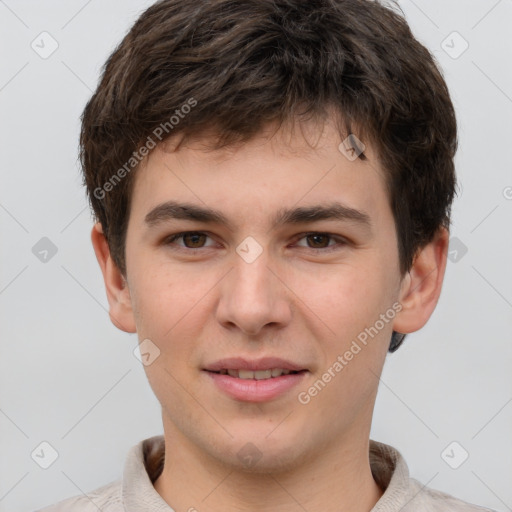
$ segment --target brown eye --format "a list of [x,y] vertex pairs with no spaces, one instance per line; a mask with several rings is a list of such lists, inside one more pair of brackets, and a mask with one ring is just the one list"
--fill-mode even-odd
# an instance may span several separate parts
[[187,248],[202,248],[208,235],[201,233],[187,233],[182,235],[183,240],[184,244]]
[[210,244],[207,243],[210,238],[207,233],[199,232],[182,232],[176,234],[169,237],[165,240],[165,244],[172,247],[177,250],[198,249],[211,247],[213,240],[210,240]]
[[318,254],[322,254],[341,250],[350,243],[343,237],[328,233],[318,232],[311,232],[309,233],[304,233],[298,241],[297,240],[296,246],[307,250],[307,249]]
[[329,235],[323,234],[311,234],[306,236],[307,240],[312,243],[311,248],[315,248],[315,249],[328,247],[331,238]]

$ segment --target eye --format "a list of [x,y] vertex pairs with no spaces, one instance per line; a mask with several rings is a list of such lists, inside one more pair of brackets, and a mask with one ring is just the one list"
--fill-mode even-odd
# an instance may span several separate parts
[[[338,250],[344,246],[349,242],[341,237],[327,233],[317,232],[312,232],[301,235],[296,241],[305,241],[307,244],[299,243],[295,243],[296,246],[309,249],[315,252],[320,251],[324,253]],[[172,246],[177,250],[191,251],[215,246],[215,243],[207,233],[195,231],[183,232],[172,235],[168,237],[164,240],[164,244]],[[212,243],[207,244],[208,238]],[[182,243],[175,243],[180,240]]]
[[205,245],[205,241],[210,238],[206,233],[202,232],[182,232],[171,236],[165,239],[164,243],[167,245],[172,245],[176,241],[181,239],[184,245],[178,244],[178,248],[189,249],[199,249],[210,246]]
[[300,244],[296,244],[300,247],[305,247],[314,251],[330,252],[331,251],[340,249],[343,246],[347,244],[347,241],[341,237],[336,236],[328,233],[315,232],[313,233],[308,233],[303,235],[299,240],[305,240],[307,244],[306,246]]

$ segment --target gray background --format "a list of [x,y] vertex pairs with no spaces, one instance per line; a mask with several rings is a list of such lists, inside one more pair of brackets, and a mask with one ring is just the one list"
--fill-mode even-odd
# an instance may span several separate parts
[[[102,279],[89,240],[92,219],[87,208],[77,164],[79,116],[98,79],[100,66],[149,1],[77,0],[59,1],[0,0],[0,134],[1,160],[0,215],[1,231],[0,300],[1,351],[0,364],[0,511],[30,511],[72,495],[84,493],[120,477],[127,449],[142,439],[162,432],[159,406],[148,385],[141,365],[133,354],[138,338],[118,331],[110,324]],[[404,346],[389,358],[382,377],[371,438],[396,446],[406,458],[412,475],[426,485],[502,512],[512,508],[512,348],[510,331],[512,324],[512,178],[510,153],[512,129],[512,0],[405,0],[400,3],[416,36],[433,51],[447,78],[460,123],[460,150],[456,159],[461,192],[455,202],[450,261],[440,303],[427,327],[408,337]],[[51,450],[39,444],[46,440],[59,454],[47,470],[39,466],[50,462]],[[31,46],[32,40],[40,53],[50,51],[53,39],[60,45],[52,55],[42,58]],[[49,250],[43,237],[48,237],[58,250],[55,255]],[[459,465],[465,450],[470,456],[457,470],[447,464]],[[455,440],[458,444],[443,458],[441,454]]]

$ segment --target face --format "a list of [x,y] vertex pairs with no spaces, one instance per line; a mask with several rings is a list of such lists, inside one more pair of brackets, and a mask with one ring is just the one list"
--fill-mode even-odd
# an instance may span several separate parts
[[368,438],[378,380],[398,313],[397,304],[402,292],[395,225],[386,191],[384,174],[369,144],[365,152],[368,160],[350,160],[338,149],[341,139],[332,125],[326,125],[320,136],[306,125],[293,134],[268,129],[248,143],[228,150],[206,151],[202,140],[193,141],[175,151],[161,147],[154,150],[135,177],[126,243],[126,277],[129,308],[120,323],[127,331],[131,321],[152,355],[145,369],[151,386],[162,407],[165,433],[179,438],[197,452],[229,466],[248,466],[246,455],[259,457],[256,469],[264,471],[287,468],[350,440]]

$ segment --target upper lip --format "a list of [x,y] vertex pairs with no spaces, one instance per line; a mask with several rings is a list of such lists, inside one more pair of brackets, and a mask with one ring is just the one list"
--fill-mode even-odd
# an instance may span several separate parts
[[293,371],[299,371],[307,369],[303,366],[277,357],[266,357],[255,360],[246,359],[239,357],[231,357],[222,359],[207,365],[204,369],[208,371],[233,370],[246,370],[257,371],[278,368]]

